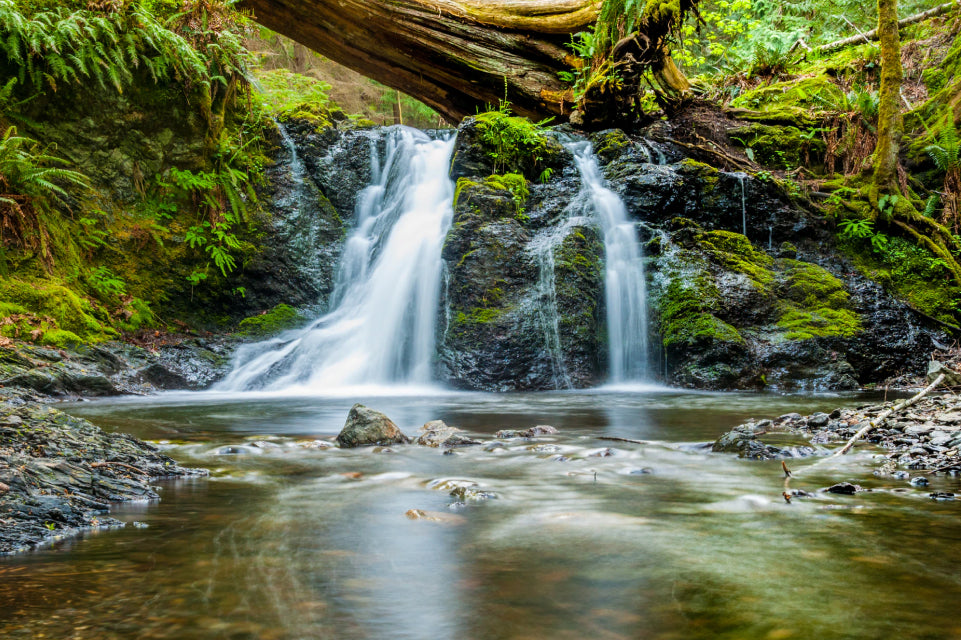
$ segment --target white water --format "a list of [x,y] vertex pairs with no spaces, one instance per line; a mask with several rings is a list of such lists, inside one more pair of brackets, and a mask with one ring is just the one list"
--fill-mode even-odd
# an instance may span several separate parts
[[605,251],[605,298],[607,313],[609,368],[609,380],[613,385],[643,380],[647,376],[648,328],[646,284],[642,260],[642,252],[635,227],[628,217],[626,207],[618,195],[606,187],[599,166],[588,142],[578,142],[567,145],[574,155],[577,168],[582,180],[582,189],[588,193],[593,211],[602,232]]
[[345,245],[329,312],[300,330],[288,332],[274,339],[242,347],[236,355],[233,371],[214,389],[220,391],[264,390],[291,393],[335,393],[382,386],[425,385],[430,383],[442,265],[441,248],[452,219],[453,186],[447,174],[454,141],[436,141],[415,130],[399,127],[388,130],[387,151],[383,166],[373,152],[371,185],[359,195],[355,215],[355,226]]

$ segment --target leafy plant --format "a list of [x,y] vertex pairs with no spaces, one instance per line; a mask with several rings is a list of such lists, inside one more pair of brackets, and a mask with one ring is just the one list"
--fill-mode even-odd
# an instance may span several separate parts
[[40,218],[57,204],[65,206],[69,199],[68,189],[86,189],[90,185],[87,177],[80,173],[55,166],[66,164],[63,160],[46,152],[37,142],[29,138],[18,136],[15,127],[9,127],[0,139],[0,247],[14,245],[38,251],[47,266],[52,266],[53,260],[49,239],[49,231]]
[[90,275],[88,279],[92,287],[103,297],[107,299],[118,298],[126,294],[126,282],[105,266],[98,266]]

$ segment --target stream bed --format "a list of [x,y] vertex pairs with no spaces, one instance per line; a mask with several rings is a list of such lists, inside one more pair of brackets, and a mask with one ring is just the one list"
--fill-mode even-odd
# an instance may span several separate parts
[[[0,637],[78,639],[462,639],[959,638],[961,627],[954,608],[961,596],[961,502],[934,502],[930,491],[960,491],[957,478],[933,478],[927,489],[872,475],[874,452],[864,448],[842,460],[828,462],[791,484],[816,495],[784,503],[781,463],[745,461],[699,447],[745,419],[863,404],[877,397],[694,393],[649,389],[502,395],[416,392],[403,396],[337,398],[179,394],[63,405],[62,409],[109,429],[168,443],[166,452],[183,464],[210,468],[212,478],[160,483],[162,502],[116,505],[111,514],[138,527],[96,532],[34,552],[0,559]],[[340,431],[352,403],[359,401],[390,416],[409,436],[428,420],[441,419],[489,443],[495,431],[552,424],[560,433],[531,439],[500,440],[505,447],[464,447],[450,455],[419,445],[345,450],[307,445]],[[847,479],[875,490],[852,496],[826,494],[817,490]],[[466,501],[449,494],[456,486],[467,486]],[[642,445],[602,437],[648,440]],[[411,509],[428,515],[411,520]]]

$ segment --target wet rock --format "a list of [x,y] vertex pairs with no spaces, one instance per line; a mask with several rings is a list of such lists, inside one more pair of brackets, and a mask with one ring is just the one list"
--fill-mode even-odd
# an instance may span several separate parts
[[549,435],[558,433],[557,429],[549,425],[537,425],[525,431],[523,435],[526,437],[534,437],[542,435]]
[[502,443],[498,442],[490,442],[483,447],[483,451],[489,452],[502,451],[507,449],[506,445]]
[[337,437],[338,444],[343,448],[377,445],[385,446],[391,444],[406,444],[410,441],[391,420],[384,414],[358,403],[353,406],[350,411],[344,427]]
[[559,446],[548,444],[538,444],[527,448],[534,453],[555,453],[561,450]]
[[859,485],[847,482],[841,482],[825,489],[826,492],[843,495],[852,495],[858,492],[864,491],[864,488]]
[[842,415],[842,410],[838,408],[834,410],[828,415],[831,420],[835,420],[839,419]]
[[157,478],[207,475],[206,470],[182,468],[154,446],[124,434],[105,433],[91,423],[40,405],[26,404],[15,409],[0,403],[0,425],[4,425],[0,438],[0,485],[0,509],[4,522],[0,529],[0,554],[16,552],[33,547],[51,538],[69,536],[90,528],[122,526],[120,522],[105,516],[111,502],[138,500],[157,500],[159,496],[150,482]]
[[454,514],[442,512],[421,510],[422,509],[410,509],[405,514],[408,519],[434,522],[451,525],[459,525],[467,522],[463,517]]
[[947,501],[954,500],[956,497],[954,493],[948,492],[934,492],[928,495],[932,500],[939,501]]
[[495,493],[481,489],[477,483],[469,480],[451,479],[439,479],[428,482],[427,486],[431,489],[443,491],[447,491],[450,496],[464,502],[475,501],[482,501],[498,497]]
[[483,444],[480,440],[475,440],[464,435],[462,430],[454,427],[450,427],[440,420],[437,420],[426,423],[420,430],[420,434],[416,440],[416,444],[437,448],[448,448]]
[[822,413],[819,412],[811,415],[807,420],[807,426],[811,428],[820,428],[828,425],[829,419],[830,419],[828,414]]
[[909,484],[916,487],[925,487],[929,485],[929,481],[928,478],[921,476],[916,476],[909,479]]
[[633,469],[628,472],[629,475],[649,475],[654,473],[652,468],[644,467],[637,469]]
[[611,457],[616,455],[616,451],[610,448],[605,448],[589,454],[588,457],[596,457],[600,458]]
[[799,420],[803,417],[798,413],[789,413],[781,416],[777,419],[777,423],[791,422]]

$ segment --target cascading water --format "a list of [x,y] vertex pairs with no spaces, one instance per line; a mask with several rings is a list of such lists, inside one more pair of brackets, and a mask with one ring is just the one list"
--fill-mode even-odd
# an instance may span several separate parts
[[430,382],[436,318],[442,269],[441,249],[452,218],[453,186],[447,174],[454,141],[433,140],[425,134],[402,126],[388,129],[387,152],[382,166],[373,153],[371,185],[359,195],[354,229],[347,240],[331,300],[330,311],[301,330],[288,332],[274,339],[242,347],[237,354],[232,372],[214,388],[220,391],[265,390],[269,391],[324,392],[390,384],[424,385]]
[[628,217],[626,207],[618,195],[606,187],[597,161],[589,142],[576,142],[565,145],[572,151],[582,182],[582,188],[589,196],[592,209],[602,232],[605,251],[605,296],[607,319],[610,382],[615,384],[643,380],[647,374],[648,344],[648,322],[646,285],[642,259],[642,252],[635,227]]

